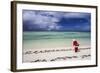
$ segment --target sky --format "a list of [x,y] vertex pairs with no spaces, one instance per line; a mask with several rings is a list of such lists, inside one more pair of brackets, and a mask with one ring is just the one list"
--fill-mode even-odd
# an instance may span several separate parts
[[83,31],[90,32],[91,28],[91,13],[75,12],[69,12],[55,11],[51,11],[35,10],[23,10],[22,16],[23,24],[23,31]]

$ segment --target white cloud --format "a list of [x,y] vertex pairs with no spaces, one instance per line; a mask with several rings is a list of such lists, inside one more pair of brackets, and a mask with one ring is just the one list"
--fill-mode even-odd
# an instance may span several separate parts
[[[45,28],[48,27],[48,29],[54,29],[54,26],[55,28],[58,24],[56,23],[60,21],[60,18],[54,17],[56,16],[51,17],[50,15],[56,15],[55,12],[42,12],[28,11],[24,11],[23,18],[23,20],[28,21],[29,21],[34,25],[36,25],[41,28]],[[58,14],[57,13],[57,15],[58,15]]]
[[72,12],[70,13],[65,13],[64,16],[66,18],[74,18],[72,17],[79,18],[83,18],[87,16],[87,13],[76,13]]
[[33,20],[31,19],[36,18],[36,16],[35,12],[31,11],[24,11],[23,14],[23,20]]

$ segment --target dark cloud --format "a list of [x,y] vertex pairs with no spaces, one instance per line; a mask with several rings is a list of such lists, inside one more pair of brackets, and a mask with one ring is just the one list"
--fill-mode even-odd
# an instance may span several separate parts
[[90,31],[91,27],[90,29],[91,25],[91,15],[90,13],[70,12],[64,12],[50,11],[46,11],[30,10],[23,10],[23,30],[26,31],[47,31],[45,30],[50,31]]

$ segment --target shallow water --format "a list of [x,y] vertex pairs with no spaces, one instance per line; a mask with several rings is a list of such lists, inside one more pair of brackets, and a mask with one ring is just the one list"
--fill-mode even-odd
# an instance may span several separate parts
[[91,35],[90,32],[23,32],[23,49],[33,49],[40,48],[38,49],[43,48],[53,48],[57,47],[55,48],[60,47],[71,47],[72,45],[72,40],[75,39],[79,42],[80,46],[90,46],[91,39]]

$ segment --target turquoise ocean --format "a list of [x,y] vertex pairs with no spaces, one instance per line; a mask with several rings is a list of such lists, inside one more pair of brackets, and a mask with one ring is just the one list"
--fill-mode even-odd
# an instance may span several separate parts
[[72,40],[75,39],[79,42],[81,48],[82,45],[83,46],[90,46],[91,44],[91,33],[89,32],[55,32],[49,31],[51,32],[46,31],[48,32],[42,31],[44,32],[23,32],[23,49],[35,49],[48,48],[52,48],[67,47],[72,47]]

